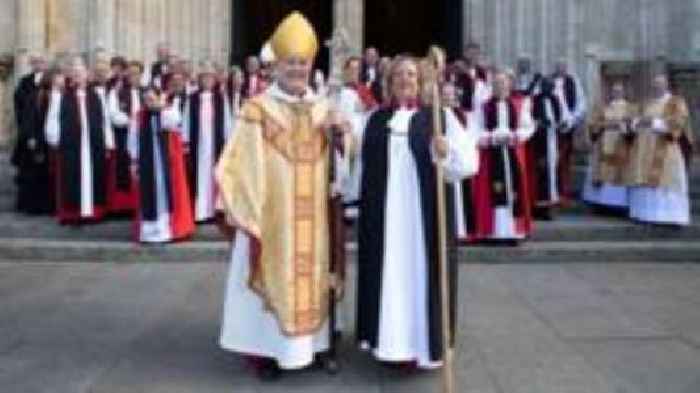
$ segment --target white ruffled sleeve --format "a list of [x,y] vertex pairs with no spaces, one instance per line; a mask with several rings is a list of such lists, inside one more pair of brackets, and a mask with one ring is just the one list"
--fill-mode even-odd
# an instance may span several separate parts
[[46,140],[49,145],[54,148],[58,146],[60,142],[60,113],[62,94],[57,91],[51,91],[50,100],[47,113],[45,124],[44,123]]
[[477,136],[472,127],[465,129],[453,113],[449,110],[445,110],[445,118],[446,136],[448,144],[448,149],[447,156],[443,159],[435,161],[444,169],[445,180],[450,183],[459,181],[472,176],[478,171],[479,162],[477,146]]

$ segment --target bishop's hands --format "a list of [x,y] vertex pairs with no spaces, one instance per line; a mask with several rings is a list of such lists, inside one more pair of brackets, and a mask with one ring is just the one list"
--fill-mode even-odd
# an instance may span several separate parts
[[334,147],[342,152],[346,151],[351,147],[347,145],[352,142],[352,126],[350,122],[340,111],[331,108],[322,126],[327,133],[328,139],[334,143]]

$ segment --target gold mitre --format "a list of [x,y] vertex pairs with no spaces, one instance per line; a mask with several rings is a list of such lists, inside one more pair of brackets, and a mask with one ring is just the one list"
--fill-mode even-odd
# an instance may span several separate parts
[[306,59],[313,60],[318,50],[318,40],[313,27],[309,21],[298,11],[294,11],[285,18],[276,29],[270,40],[272,48],[277,59],[285,59],[294,56],[298,56]]

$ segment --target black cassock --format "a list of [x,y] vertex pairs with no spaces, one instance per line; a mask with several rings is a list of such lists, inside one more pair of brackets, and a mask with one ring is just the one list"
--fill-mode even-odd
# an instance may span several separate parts
[[[82,186],[81,175],[85,165],[82,161],[81,153],[82,141],[81,134],[82,130],[79,100],[75,89],[68,89],[62,98],[59,117],[60,137],[58,156],[58,174],[59,203],[58,210],[59,219],[63,222],[80,221],[81,192]],[[85,89],[85,100],[92,172],[90,173],[93,189],[93,206],[94,214],[92,218],[98,218],[103,215],[106,202],[106,157],[103,128],[104,122],[104,115],[100,100],[95,91],[91,89]]]
[[[395,112],[390,109],[380,109],[371,116],[366,128],[362,150],[363,172],[361,187],[360,213],[358,223],[358,271],[357,336],[358,342],[367,342],[374,350],[378,345],[384,256],[385,212],[389,158],[389,145],[390,131],[388,124]],[[426,307],[428,307],[430,355],[432,361],[441,361],[443,352],[441,306],[440,273],[438,258],[437,202],[436,195],[436,172],[431,153],[431,143],[433,131],[432,110],[425,108],[416,113],[411,120],[408,137],[411,151],[415,160],[420,187],[423,224],[427,254],[428,290]],[[454,330],[456,315],[457,260],[454,250],[455,234],[453,215],[452,188],[446,184],[446,202],[448,231],[449,269],[451,300],[452,338],[454,342]]]
[[23,77],[15,92],[14,101],[18,132],[17,142],[12,155],[11,161],[17,170],[15,181],[17,188],[17,196],[16,209],[21,212],[32,214],[51,214],[54,209],[54,201],[51,183],[49,160],[49,150],[44,131],[44,125],[48,103],[48,93],[44,91],[35,83],[36,77],[35,72]]

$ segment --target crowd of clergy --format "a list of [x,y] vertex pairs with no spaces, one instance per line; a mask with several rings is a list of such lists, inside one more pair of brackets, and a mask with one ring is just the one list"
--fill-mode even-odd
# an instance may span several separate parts
[[[275,56],[268,44],[258,56],[247,57],[243,69],[204,61],[196,66],[171,53],[166,44],[157,49],[157,62],[148,65],[121,57],[97,57],[90,68],[80,57],[52,66],[42,54],[31,58],[32,71],[19,81],[14,100],[19,133],[12,160],[17,169],[17,211],[33,214],[54,214],[60,224],[77,225],[99,222],[115,215],[132,215],[136,220],[134,239],[141,242],[167,242],[191,238],[196,224],[213,222],[220,211],[214,168],[227,140],[234,131],[244,103],[275,84]],[[580,198],[601,214],[627,215],[640,223],[681,226],[690,224],[687,172],[692,145],[688,108],[683,98],[670,92],[667,76],[659,73],[649,81],[651,95],[642,102],[632,102],[622,82],[613,83],[608,96],[589,110],[581,83],[562,59],[550,75],[534,71],[526,55],[511,69],[489,66],[477,43],[469,43],[455,61],[442,65],[439,76],[443,104],[452,111],[447,123],[454,122],[477,139],[480,154],[477,176],[455,182],[451,191],[456,232],[460,241],[516,245],[533,231],[533,219],[553,220],[560,208],[567,206],[575,199],[572,172],[575,135],[583,133],[590,146],[589,164]],[[372,114],[395,105],[387,93],[389,74],[394,59],[382,56],[370,46],[362,56],[346,58],[343,65],[344,86],[335,95],[336,106],[351,120],[355,136],[362,141]],[[358,158],[344,187],[348,221],[356,218],[362,205],[362,159]],[[316,70],[309,82],[317,95],[330,95],[324,73]]]
[[[528,58],[519,59],[515,71],[486,65],[478,44],[470,43],[456,61],[448,63],[441,48],[431,48],[428,56],[381,57],[374,47],[343,61],[344,84],[327,84],[323,74],[312,69],[320,46],[312,24],[296,11],[282,21],[259,57],[247,58],[244,71],[205,62],[196,70],[161,46],[156,63],[148,67],[119,57],[96,60],[90,70],[80,58],[50,69],[42,56],[33,57],[33,71],[19,82],[15,101],[20,134],[12,160],[17,167],[18,211],[55,215],[61,224],[76,225],[99,222],[112,215],[126,214],[134,216],[134,241],[162,243],[191,238],[196,224],[215,221],[232,243],[219,344],[223,349],[245,355],[262,378],[278,378],[282,371],[306,368],[331,351],[339,326],[332,306],[343,297],[344,275],[332,267],[337,254],[345,255],[344,236],[336,236],[328,201],[344,204],[344,220],[357,223],[357,309],[355,327],[357,346],[380,362],[415,369],[442,368],[446,346],[454,346],[458,272],[455,252],[441,266],[437,262],[440,251],[438,181],[444,175],[447,240],[451,246],[460,243],[518,244],[532,233],[534,219],[552,220],[560,207],[574,200],[572,168],[576,135],[585,134],[592,146],[582,199],[601,213],[624,214],[644,224],[683,226],[690,224],[687,169],[692,146],[688,108],[683,98],[671,93],[664,73],[648,78],[650,97],[632,103],[622,83],[613,83],[609,96],[588,110],[582,85],[562,60],[551,74],[535,73]],[[449,294],[449,311],[441,302]]]

